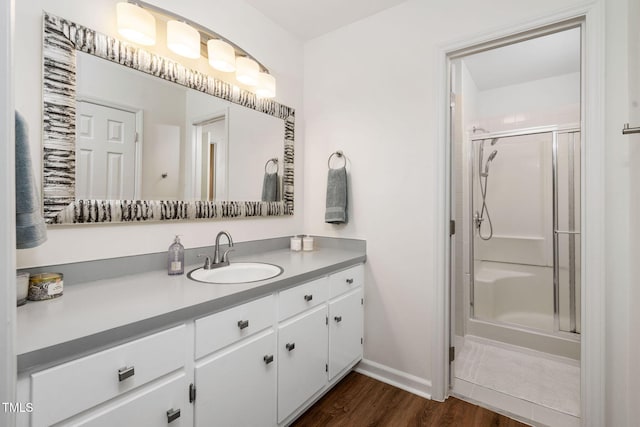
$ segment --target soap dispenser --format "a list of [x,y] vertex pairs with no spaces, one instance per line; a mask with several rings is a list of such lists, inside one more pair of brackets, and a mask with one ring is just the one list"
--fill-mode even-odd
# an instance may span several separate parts
[[180,236],[176,235],[173,244],[169,246],[168,253],[168,275],[179,275],[184,274],[184,248],[180,241],[179,237]]

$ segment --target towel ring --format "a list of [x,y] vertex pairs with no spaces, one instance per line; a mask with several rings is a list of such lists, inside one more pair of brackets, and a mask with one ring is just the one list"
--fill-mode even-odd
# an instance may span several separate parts
[[270,163],[272,163],[275,165],[276,169],[275,173],[277,174],[279,171],[279,165],[278,158],[272,158],[268,160],[267,161],[265,164],[265,173],[268,173],[267,169]]
[[332,158],[335,156],[336,156],[339,158],[343,158],[344,162],[344,166],[346,166],[346,156],[344,156],[343,152],[339,150],[330,155],[328,159],[328,168],[331,169],[330,163]]

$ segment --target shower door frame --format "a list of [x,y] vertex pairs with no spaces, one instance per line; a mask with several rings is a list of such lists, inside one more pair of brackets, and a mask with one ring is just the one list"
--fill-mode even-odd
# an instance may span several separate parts
[[[568,125],[553,125],[484,133],[469,136],[470,144],[468,157],[469,181],[468,201],[470,212],[467,211],[469,231],[469,254],[468,265],[470,276],[469,286],[467,290],[469,294],[469,311],[464,322],[473,321],[478,321],[500,325],[506,327],[514,327],[535,332],[576,340],[580,340],[580,333],[575,333],[576,325],[575,278],[570,279],[569,290],[570,327],[571,331],[560,330],[560,289],[559,266],[559,243],[558,234],[580,235],[580,231],[572,230],[558,230],[558,166],[557,162],[558,140],[558,135],[581,133],[580,125],[574,124]],[[474,200],[474,181],[479,170],[475,168],[476,158],[474,142],[486,140],[544,134],[550,134],[552,147],[552,232],[553,286],[553,310],[554,330],[550,332],[518,324],[486,319],[479,319],[475,317],[475,306],[474,302],[475,290],[475,227],[473,218]],[[575,272],[575,256],[571,257],[571,248],[569,257],[574,260],[568,271]],[[570,189],[571,195],[574,189]],[[582,212],[582,205],[579,210]]]
[[436,185],[434,227],[435,232],[434,245],[435,260],[433,278],[434,287],[433,300],[428,302],[428,307],[433,307],[432,320],[431,397],[442,402],[449,396],[450,385],[448,381],[451,325],[450,277],[448,269],[451,259],[451,236],[449,230],[451,215],[451,157],[452,141],[448,131],[451,118],[448,113],[451,98],[448,72],[453,58],[463,52],[476,52],[530,37],[572,22],[580,21],[582,28],[583,63],[581,85],[581,122],[583,145],[582,194],[589,196],[581,201],[583,206],[581,229],[583,233],[581,241],[582,260],[581,273],[582,307],[581,374],[581,416],[583,425],[605,425],[605,419],[605,336],[605,235],[603,206],[605,199],[604,173],[605,169],[605,44],[604,37],[605,5],[603,0],[595,1],[523,20],[519,23],[442,43],[436,49],[435,109],[438,115],[434,136],[436,148]]

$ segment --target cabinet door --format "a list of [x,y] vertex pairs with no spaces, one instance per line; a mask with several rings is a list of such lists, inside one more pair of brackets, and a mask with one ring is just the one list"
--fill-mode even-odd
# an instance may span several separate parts
[[332,379],[350,364],[357,360],[362,358],[363,316],[362,295],[362,288],[359,288],[329,303],[329,378]]
[[327,383],[327,342],[326,305],[323,305],[309,311],[300,316],[282,324],[279,328],[278,339],[279,370],[278,375],[278,422],[282,422],[287,417]]
[[275,333],[270,330],[244,341],[237,346],[215,354],[211,357],[196,363],[195,372],[196,397],[195,406],[195,427],[272,426],[276,425],[276,376]]
[[188,427],[191,423],[191,406],[188,401],[188,389],[185,372],[180,372],[158,382],[152,384],[106,404],[80,417],[68,420],[56,425],[63,426],[104,427],[122,426],[151,427]]

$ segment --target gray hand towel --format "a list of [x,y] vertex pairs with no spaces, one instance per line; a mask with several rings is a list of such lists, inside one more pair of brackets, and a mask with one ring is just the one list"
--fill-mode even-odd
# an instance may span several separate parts
[[329,169],[328,176],[326,199],[326,203],[325,222],[333,224],[344,224],[348,222],[347,207],[347,174],[346,167],[334,169]]
[[15,117],[15,158],[16,214],[16,247],[21,250],[38,246],[47,240],[45,223],[41,213],[41,205],[32,170],[29,145],[28,128],[24,119],[16,110]]
[[263,181],[262,194],[262,201],[268,202],[275,201],[279,201],[278,180],[278,173],[265,173]]

